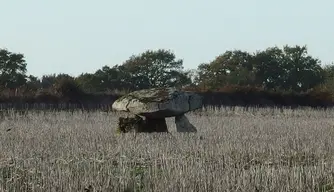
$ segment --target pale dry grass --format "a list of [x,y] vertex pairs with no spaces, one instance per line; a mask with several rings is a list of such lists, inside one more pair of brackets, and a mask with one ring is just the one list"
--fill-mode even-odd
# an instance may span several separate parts
[[96,112],[88,114],[59,112],[41,114],[31,113],[24,117],[5,119],[0,123],[0,191],[62,191],[66,192],[77,191],[176,191],[329,191],[334,190],[334,110],[322,111],[307,109],[300,110],[258,109],[253,108],[248,111],[238,108],[231,110],[227,108],[219,110],[211,109],[206,112],[198,112],[187,115],[189,119],[198,129],[198,133],[176,133],[172,118],[167,120],[171,134],[134,134],[117,135],[115,131],[117,124],[117,114],[109,114]]

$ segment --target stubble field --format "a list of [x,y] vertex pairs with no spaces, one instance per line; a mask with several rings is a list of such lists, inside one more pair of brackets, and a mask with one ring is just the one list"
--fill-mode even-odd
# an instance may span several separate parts
[[98,112],[88,113],[51,112],[39,113],[30,112],[24,117],[11,116],[3,118],[0,123],[0,191],[62,191],[66,192],[77,191],[143,191],[147,192],[152,191],[248,191],[334,191],[334,110],[322,110],[301,109],[297,110],[261,109],[254,108],[246,111],[241,108],[232,109],[224,108],[219,110],[211,109],[204,112],[188,113],[187,117],[198,128],[198,133],[176,133],[174,119],[167,119],[170,134],[133,134],[117,135],[115,131],[119,114]]

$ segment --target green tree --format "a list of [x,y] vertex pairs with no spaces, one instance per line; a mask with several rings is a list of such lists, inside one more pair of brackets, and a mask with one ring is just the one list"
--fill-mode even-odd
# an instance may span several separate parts
[[63,77],[59,77],[56,81],[52,88],[53,88],[54,93],[56,93],[56,94],[64,99],[68,102],[79,102],[80,104],[80,101],[85,94],[85,93],[73,78]]
[[70,81],[74,81],[75,78],[67,74],[63,73],[58,73],[60,74],[55,74],[43,75],[41,79],[41,87],[45,89],[53,87],[55,84],[65,79]]
[[332,63],[332,64],[324,66],[323,71],[324,81],[323,85],[329,90],[332,92],[334,92],[334,63]]
[[255,71],[256,75],[256,81],[255,79],[256,84],[260,85],[267,89],[269,89],[282,88],[284,83],[284,78],[286,75],[285,65],[284,58],[284,54],[282,50],[277,47],[270,47],[263,51],[260,51],[255,54],[254,59],[256,67]]
[[41,89],[41,83],[40,79],[37,79],[39,78],[32,75],[30,75],[27,77],[27,81],[26,84],[28,89],[31,90],[35,91],[39,89],[40,87]]
[[194,80],[196,77],[196,71],[192,69],[187,69],[189,70],[184,70],[183,72],[178,74],[179,76],[178,80],[177,81],[179,82],[175,82],[181,85],[180,87],[194,86],[195,84],[194,85]]
[[100,91],[100,83],[99,79],[94,75],[96,74],[87,73],[83,73],[76,77],[75,80],[76,82],[81,88],[82,89],[87,92],[95,92]]
[[323,71],[320,65],[320,60],[314,58],[308,55],[307,46],[289,46],[285,45],[282,50],[277,47],[273,47],[269,48],[264,51],[259,52],[254,56],[256,72],[256,82],[264,86],[265,88],[270,89],[293,90],[298,92],[301,91],[305,91],[314,87],[320,84],[324,81]]
[[0,49],[0,86],[7,88],[16,88],[21,86],[25,84],[26,82],[27,63],[26,62],[23,54],[19,53],[15,53],[11,52],[6,49]]
[[128,72],[126,72],[123,66],[116,65],[112,67],[107,66],[103,66],[102,69],[96,71],[94,75],[96,79],[99,83],[99,86],[100,90],[117,90],[130,89],[134,88],[130,81],[130,76]]
[[50,75],[43,75],[41,78],[41,87],[44,89],[51,88],[54,84],[56,81],[56,74],[52,74]]
[[238,50],[232,51],[227,51],[223,54],[219,55],[215,60],[208,64],[206,63],[200,64],[198,67],[198,76],[196,80],[199,84],[205,85],[208,88],[217,88],[222,87],[226,85],[239,85],[243,86],[248,85],[253,85],[255,78],[253,60],[253,56],[249,53],[244,51]]
[[307,46],[293,46],[295,47],[284,46],[283,50],[285,54],[285,63],[287,71],[287,75],[284,87],[288,87],[293,90],[301,91],[305,91],[314,87],[324,82],[323,70],[321,67],[321,61],[308,55]]
[[176,86],[176,85],[180,86],[185,85],[189,83],[189,79],[187,73],[183,71],[183,59],[176,59],[176,55],[169,50],[160,49],[155,51],[149,50],[139,55],[134,55],[124,62],[122,66],[122,70],[129,75],[129,82],[135,85],[135,89],[152,88],[157,87]]
[[196,85],[202,89],[208,89],[217,87],[217,82],[221,82],[222,78],[226,77],[225,76],[218,72],[214,72],[211,68],[210,64],[206,63],[202,63],[198,66],[197,70],[197,74],[194,80]]

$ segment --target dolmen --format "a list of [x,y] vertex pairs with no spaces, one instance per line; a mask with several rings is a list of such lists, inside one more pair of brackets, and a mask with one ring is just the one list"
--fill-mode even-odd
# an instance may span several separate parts
[[174,117],[175,119],[176,128],[177,132],[197,132],[197,130],[189,121],[185,114],[186,113],[198,109],[202,107],[202,97],[192,92],[184,91],[170,87],[168,88],[159,88],[145,89],[132,92],[117,99],[112,105],[112,109],[116,111],[121,111],[128,112],[128,117],[119,117],[118,127],[118,131],[125,133],[128,132],[168,132],[168,130],[165,118]]

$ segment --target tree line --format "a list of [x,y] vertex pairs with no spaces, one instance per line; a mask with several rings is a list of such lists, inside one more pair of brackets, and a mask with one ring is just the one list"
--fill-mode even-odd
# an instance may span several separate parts
[[206,63],[200,63],[196,69],[184,69],[183,63],[183,59],[177,58],[173,51],[164,49],[152,50],[148,50],[142,53],[130,56],[127,60],[120,64],[109,66],[106,65],[92,73],[83,73],[75,77],[69,75],[65,73],[44,75],[40,78],[27,74],[27,63],[23,53],[16,53],[6,49],[0,49],[0,87],[1,91],[8,89],[23,89],[29,92],[52,89],[65,82],[70,85],[70,89],[76,89],[81,90],[87,93],[94,93],[118,90],[131,91],[141,89],[171,86],[199,90],[207,90],[216,91],[230,86],[251,87],[256,87],[268,91],[290,91],[300,93],[319,88],[334,91],[334,64],[323,65],[319,59],[312,56],[308,53],[307,46],[290,46],[286,45],[281,48],[276,46],[272,47],[252,53],[241,50],[228,50],[218,56],[211,61]]

